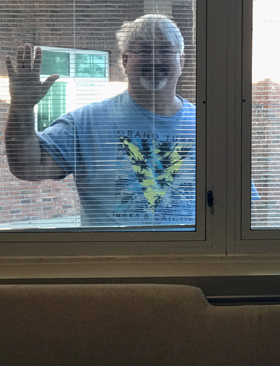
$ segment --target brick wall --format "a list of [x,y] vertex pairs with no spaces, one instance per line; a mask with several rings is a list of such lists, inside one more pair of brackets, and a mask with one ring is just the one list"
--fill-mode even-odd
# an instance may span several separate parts
[[0,101],[0,223],[10,223],[16,221],[22,221],[38,219],[49,219],[64,216],[70,216],[79,213],[79,204],[76,192],[75,184],[72,176],[67,177],[61,182],[54,181],[32,182],[21,181],[12,175],[9,170],[5,153],[4,136],[4,124],[7,118],[9,109],[9,104]]
[[196,103],[196,59],[195,55],[196,43],[196,31],[195,27],[196,23],[195,19],[196,13],[194,6],[195,6],[195,1],[191,1],[180,4],[182,5],[172,5],[172,15],[182,34],[184,38],[185,42],[185,63],[184,68],[178,82],[177,89],[177,93],[188,100],[192,103]]
[[[133,20],[143,14],[144,5],[142,0],[132,1],[119,0],[109,1],[75,0],[75,9],[71,0],[47,0],[37,0],[33,2],[22,0],[1,0],[0,36],[0,78],[6,75],[4,59],[7,54],[14,57],[18,46],[27,42],[33,45],[83,49],[91,49],[110,52],[110,81],[124,81],[124,75],[118,62],[119,56],[116,46],[115,30],[119,28],[124,20]],[[0,104],[0,209],[0,223],[8,223],[27,220],[56,218],[62,216],[70,216],[79,213],[79,203],[72,175],[61,181],[26,182],[18,180],[9,171],[6,159],[4,141],[4,128],[7,117],[9,105],[2,100]],[[182,76],[185,82],[180,81],[180,93],[194,102],[195,94],[195,89],[186,88],[186,83],[193,84],[189,73]],[[183,5],[173,8],[175,21],[183,26],[184,17],[192,16],[190,8]],[[191,42],[190,52],[194,52],[193,39],[188,33],[193,27],[189,19],[187,27],[182,31],[185,37],[186,47]],[[73,24],[75,18],[75,29]]]
[[254,205],[252,219],[255,225],[260,226],[280,226],[280,176],[279,171],[280,167],[279,163],[280,159],[280,85],[269,78],[252,85],[252,92],[253,97],[252,102],[252,176],[262,199]]

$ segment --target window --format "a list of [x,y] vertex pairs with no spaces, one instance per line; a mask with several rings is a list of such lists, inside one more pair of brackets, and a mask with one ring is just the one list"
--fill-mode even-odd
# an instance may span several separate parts
[[[278,224],[278,202],[279,198],[278,175],[278,121],[277,66],[278,52],[271,40],[279,34],[277,12],[278,3],[272,0],[266,3],[261,0],[255,0],[250,5],[244,4],[244,12],[252,22],[245,26],[243,54],[244,65],[242,114],[243,119],[242,134],[243,138],[242,149],[243,154],[242,161],[243,172],[242,179],[243,186],[242,191],[243,196],[242,205],[242,220],[241,237],[245,245],[254,245],[259,250],[266,245],[272,252],[277,250],[277,241],[279,237]],[[261,199],[250,205],[248,201],[248,186],[247,182],[250,174],[257,187]],[[250,52],[244,49],[249,45],[248,41],[252,46]]]
[[62,115],[66,113],[66,108],[67,96],[66,94],[67,82],[56,82],[53,86],[48,93],[38,105],[37,120],[37,131],[42,131],[46,128],[56,119]]
[[[201,61],[201,66],[196,67],[197,36],[196,31],[196,1],[188,0],[174,3],[169,7],[160,2],[153,6],[145,1],[132,13],[128,2],[124,2],[124,9],[120,13],[113,7],[114,23],[108,17],[109,5],[91,5],[92,28],[85,27],[88,16],[87,7],[75,1],[75,19],[55,19],[50,22],[61,20],[66,26],[51,30],[44,22],[39,25],[40,11],[33,13],[28,6],[23,6],[22,15],[38,21],[34,46],[42,45],[43,57],[41,72],[42,82],[49,74],[59,74],[60,78],[35,109],[37,130],[42,146],[47,150],[70,135],[65,148],[70,155],[51,155],[63,168],[68,176],[64,181],[22,182],[13,178],[13,191],[21,194],[19,206],[14,199],[12,209],[3,207],[2,228],[11,230],[54,231],[60,230],[97,232],[100,238],[103,234],[99,231],[116,231],[115,240],[129,237],[127,232],[142,232],[141,237],[152,237],[159,240],[176,236],[179,241],[188,237],[203,241],[205,236],[204,177],[204,154],[205,108],[199,110],[196,117],[195,106],[197,97],[205,99],[205,59]],[[184,51],[178,41],[164,45],[166,53],[161,55],[159,70],[147,71],[147,64],[143,73],[168,73],[172,67],[176,70],[176,78],[181,75],[172,112],[166,113],[156,109],[156,95],[149,86],[145,86],[151,102],[149,108],[144,108],[125,91],[121,98],[130,106],[125,109],[118,109],[118,100],[111,102],[113,110],[105,105],[106,113],[99,114],[98,108],[91,111],[90,107],[82,112],[76,108],[122,93],[127,84],[120,60],[120,53],[116,46],[115,33],[126,19],[133,20],[143,14],[159,12],[159,7],[163,13],[172,16],[180,29],[185,45]],[[66,125],[71,120],[76,131],[61,131],[61,136],[56,132],[57,142],[49,141],[48,129],[51,122],[64,114],[68,114],[59,126]],[[131,49],[126,49],[125,53],[128,61],[127,74],[136,62],[144,64],[144,60]],[[157,44],[165,41],[154,37],[151,44],[158,57]],[[80,129],[80,113],[86,113],[88,119]],[[201,29],[205,28],[205,15],[201,15]],[[201,76],[197,87],[195,77],[197,69]],[[132,44],[137,50],[147,46],[142,44]],[[196,136],[201,140],[201,148],[196,148]],[[73,6],[60,4],[72,12]],[[54,123],[49,131],[55,131],[58,124]],[[201,5],[200,13],[205,13],[205,4]],[[186,66],[183,70],[183,51],[185,55]],[[196,179],[196,173],[201,177],[198,185]],[[131,234],[132,239],[137,241],[137,235]],[[142,96],[135,93],[135,97],[140,100]],[[169,31],[176,34],[175,27]],[[200,127],[195,129],[198,120]],[[69,151],[68,143],[73,144]],[[90,121],[92,114],[96,118]],[[201,53],[205,50],[202,44]]]
[[263,230],[280,228],[280,216],[279,205],[280,201],[279,170],[279,147],[280,139],[279,130],[280,124],[279,105],[280,101],[279,94],[280,83],[279,67],[278,67],[280,59],[278,50],[273,41],[276,37],[280,36],[280,30],[279,3],[275,1],[266,2],[258,0],[253,3],[253,76],[252,99],[252,139],[251,170],[262,198],[260,201],[252,205],[251,222],[252,229],[259,229]]
[[102,95],[102,89],[108,88],[109,74],[109,59],[108,52],[99,51],[73,50],[51,47],[42,47],[43,55],[41,73],[42,81],[50,75],[55,74],[60,75],[60,81],[56,82],[48,92],[46,96],[38,104],[36,118],[37,131],[42,131],[50,125],[54,120],[77,107],[100,100],[99,92]]
[[41,74],[44,75],[58,74],[62,76],[70,76],[70,52],[56,52],[55,50],[51,51],[48,51],[43,49],[43,58],[42,63]]
[[[146,129],[144,124],[135,129],[126,124],[126,115],[121,115],[123,125],[118,128],[118,144],[114,139],[108,119],[101,119],[99,125],[92,125],[94,131],[84,130],[84,136],[99,136],[87,146],[103,146],[103,151],[95,150],[94,155],[76,154],[69,169],[69,176],[62,181],[22,182],[11,176],[3,152],[0,208],[2,216],[3,239],[10,253],[17,249],[20,253],[47,252],[44,242],[48,242],[53,253],[75,255],[160,254],[202,254],[209,255],[279,253],[278,206],[278,81],[273,72],[272,61],[278,58],[275,46],[268,42],[278,31],[277,5],[274,1],[216,0],[211,2],[190,0],[156,1],[106,3],[94,4],[77,0],[72,3],[63,2],[50,9],[52,28],[46,20],[41,2],[38,11],[30,8],[28,4],[22,4],[21,13],[16,13],[13,2],[5,2],[7,20],[12,13],[17,19],[17,29],[21,43],[29,42],[35,45],[42,45],[44,60],[41,74],[42,80],[51,73],[60,73],[60,77],[37,108],[37,131],[43,135],[50,122],[62,114],[69,112],[74,123],[79,123],[79,114],[71,112],[94,101],[98,102],[123,92],[127,85],[116,45],[115,32],[125,20],[132,20],[144,14],[161,12],[172,16],[180,29],[185,42],[185,63],[176,92],[196,106],[195,128],[183,122],[170,136],[164,129],[158,133],[156,116],[152,116],[151,129]],[[94,194],[88,194],[84,184],[79,184],[76,177],[85,174],[81,161],[87,157],[92,174],[100,177],[94,184]],[[140,44],[128,50],[128,57],[138,63],[147,53],[160,55],[155,41],[151,52]],[[104,206],[113,208],[117,224],[103,224]],[[128,170],[133,175],[137,193],[134,197],[126,186]],[[96,225],[89,221],[81,228],[80,218],[94,211]],[[177,199],[190,203],[189,213],[179,211]],[[5,40],[3,52],[15,56],[15,47]],[[25,232],[19,241],[32,244],[26,249],[18,249],[18,232]],[[261,59],[263,63],[260,68],[269,72],[257,77],[257,62]],[[182,174],[175,191],[171,193],[171,186],[181,170]],[[159,172],[160,163],[170,167],[167,176]],[[158,204],[164,204],[166,211],[162,210],[160,219],[155,209]],[[4,70],[1,82],[7,90],[7,78]],[[195,138],[195,155],[188,155],[193,147],[192,134]],[[191,218],[190,223],[175,221],[174,217],[182,219]],[[8,40],[14,39],[14,32],[9,28]],[[173,165],[171,152],[176,153],[178,158]],[[145,217],[144,201],[151,213]],[[34,19],[32,25],[23,22],[27,19]],[[143,201],[137,202],[141,190]],[[171,53],[170,59],[175,60],[177,56]],[[87,205],[93,199],[100,202]],[[115,165],[121,165],[122,169],[115,169]],[[26,28],[21,28],[19,24],[26,24]],[[130,212],[125,205],[133,207]],[[142,215],[141,224],[137,219]]]

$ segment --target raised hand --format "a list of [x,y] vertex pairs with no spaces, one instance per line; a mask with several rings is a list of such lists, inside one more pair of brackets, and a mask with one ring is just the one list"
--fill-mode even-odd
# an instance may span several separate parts
[[14,68],[10,56],[6,56],[6,66],[10,83],[10,87],[11,103],[20,107],[24,107],[26,106],[33,107],[45,96],[52,85],[60,77],[57,74],[49,76],[43,83],[40,80],[40,75],[42,60],[42,51],[40,47],[36,48],[34,60],[32,54],[32,49],[30,44],[26,44],[23,46],[18,47],[16,57],[16,64]]

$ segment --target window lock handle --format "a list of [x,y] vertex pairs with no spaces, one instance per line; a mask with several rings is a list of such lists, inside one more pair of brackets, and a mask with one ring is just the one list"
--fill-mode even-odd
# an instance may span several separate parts
[[207,202],[209,207],[213,206],[213,200],[214,202],[213,193],[210,189],[207,193]]

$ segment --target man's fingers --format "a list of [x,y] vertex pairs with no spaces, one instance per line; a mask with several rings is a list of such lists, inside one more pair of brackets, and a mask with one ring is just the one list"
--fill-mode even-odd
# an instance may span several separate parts
[[25,44],[24,49],[24,57],[23,61],[24,65],[24,68],[31,69],[32,59],[32,52],[30,44]]
[[35,53],[34,63],[33,66],[33,70],[39,73],[40,73],[41,69],[42,59],[42,51],[40,47],[37,47]]
[[9,78],[10,77],[15,74],[14,68],[12,64],[12,62],[10,56],[7,56],[6,59],[6,67],[8,74]]
[[21,46],[17,48],[16,60],[16,64],[17,70],[23,68],[24,64],[23,58],[24,54],[24,47]]
[[45,90],[49,90],[50,88],[59,77],[59,75],[55,74],[50,76],[44,81],[44,83],[42,85]]

